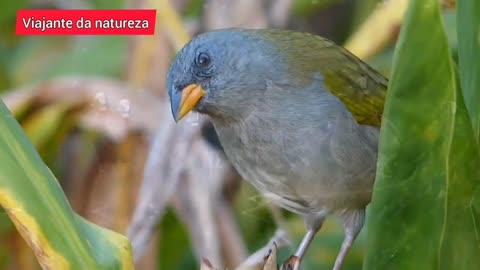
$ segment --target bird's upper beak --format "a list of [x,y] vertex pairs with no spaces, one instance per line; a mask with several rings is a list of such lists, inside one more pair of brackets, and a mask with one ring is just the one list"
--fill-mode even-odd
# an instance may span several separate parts
[[201,98],[205,95],[205,91],[200,85],[196,84],[191,84],[181,90],[176,89],[172,91],[171,96],[171,108],[174,119],[177,123],[179,121],[193,109],[197,104]]

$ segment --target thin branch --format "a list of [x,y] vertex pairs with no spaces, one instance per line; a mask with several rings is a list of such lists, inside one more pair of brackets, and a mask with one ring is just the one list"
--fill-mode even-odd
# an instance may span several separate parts
[[264,265],[265,261],[265,257],[270,254],[274,245],[277,249],[290,245],[290,241],[288,239],[287,233],[281,229],[277,229],[274,235],[266,245],[262,248],[258,250],[247,258],[241,265],[236,268],[236,270],[244,270],[260,268]]

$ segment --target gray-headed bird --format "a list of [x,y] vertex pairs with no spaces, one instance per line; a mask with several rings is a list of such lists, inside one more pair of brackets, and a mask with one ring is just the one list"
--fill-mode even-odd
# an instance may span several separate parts
[[269,200],[286,209],[301,215],[304,219],[307,231],[295,254],[287,262],[295,270],[299,265],[315,235],[328,215],[338,215],[343,222],[345,237],[333,269],[339,270],[348,252],[364,223],[366,207],[370,201],[375,178],[378,147],[378,136],[388,82],[383,76],[345,49],[324,38],[310,34],[284,30],[271,30],[223,29],[209,32],[196,36],[178,53],[168,72],[167,87],[174,119],[178,121],[192,110],[209,116],[214,126],[227,157],[242,177],[250,183]]

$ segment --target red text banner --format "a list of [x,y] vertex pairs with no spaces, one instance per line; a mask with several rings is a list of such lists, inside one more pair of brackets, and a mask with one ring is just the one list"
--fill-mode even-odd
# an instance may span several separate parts
[[155,31],[156,10],[136,9],[138,10],[17,10],[16,33],[18,35],[153,35]]

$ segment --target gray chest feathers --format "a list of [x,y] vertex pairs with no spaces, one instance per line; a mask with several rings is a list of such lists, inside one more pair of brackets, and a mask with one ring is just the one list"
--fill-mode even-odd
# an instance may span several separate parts
[[[241,175],[270,200],[289,210],[302,214],[314,212],[323,213],[342,210],[348,208],[361,208],[369,203],[375,175],[378,134],[377,128],[359,125],[343,105],[336,100],[319,104],[304,104],[296,108],[268,106],[268,110],[253,111],[244,119],[227,125],[214,123],[227,157]],[[315,105],[318,110],[304,109]]]

